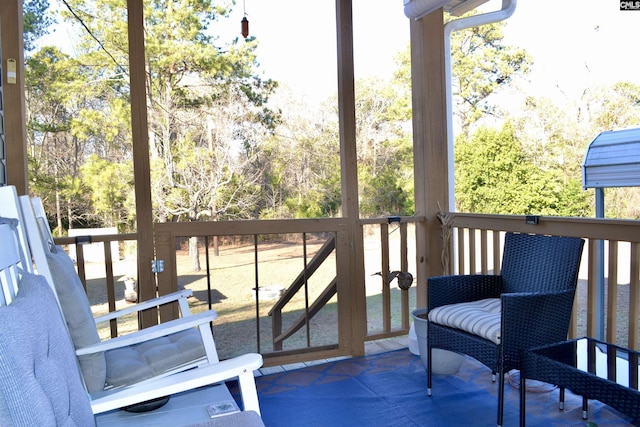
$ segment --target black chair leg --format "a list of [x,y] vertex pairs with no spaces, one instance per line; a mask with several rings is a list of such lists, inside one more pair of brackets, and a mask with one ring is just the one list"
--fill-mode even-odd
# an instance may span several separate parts
[[498,369],[498,400],[498,407],[497,426],[500,427],[503,425],[503,418],[504,396],[504,390],[505,386],[504,381],[504,372],[502,372],[502,369]]
[[427,366],[427,390],[428,396],[432,396],[432,347],[428,343],[427,348],[428,357]]
[[526,423],[526,378],[521,375],[520,378],[520,427],[525,427]]

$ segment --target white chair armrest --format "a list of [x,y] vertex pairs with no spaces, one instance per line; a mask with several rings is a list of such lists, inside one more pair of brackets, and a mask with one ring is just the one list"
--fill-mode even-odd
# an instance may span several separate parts
[[260,414],[259,406],[253,371],[260,368],[263,362],[261,354],[249,353],[206,366],[178,373],[146,382],[144,391],[140,387],[132,388],[126,388],[104,391],[90,394],[92,409],[95,414],[130,405],[133,399],[137,402],[149,400],[221,382],[235,378],[239,379],[244,410],[252,410]]
[[82,348],[76,349],[76,355],[78,356],[96,353],[122,347],[128,346],[192,328],[198,326],[205,325],[216,319],[217,315],[216,311],[205,311],[150,327],[125,335],[114,338]]
[[[114,319],[129,314],[155,307],[178,301],[182,298],[189,298],[192,294],[192,290],[182,290],[145,301],[99,316],[95,317],[95,323],[97,324]],[[183,316],[189,313],[182,313]]]

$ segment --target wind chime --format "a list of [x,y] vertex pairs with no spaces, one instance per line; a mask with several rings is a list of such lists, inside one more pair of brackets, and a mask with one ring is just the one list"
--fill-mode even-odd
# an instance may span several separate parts
[[243,18],[241,21],[241,32],[242,36],[246,39],[248,37],[249,33],[249,22],[247,18],[245,3],[243,0]]

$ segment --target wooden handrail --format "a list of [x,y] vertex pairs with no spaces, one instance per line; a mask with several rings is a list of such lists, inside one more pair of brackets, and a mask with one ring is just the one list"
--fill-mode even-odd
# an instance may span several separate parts
[[[274,350],[282,350],[283,341],[297,331],[309,321],[328,301],[337,291],[337,278],[334,278],[321,295],[313,303],[310,310],[297,319],[289,329],[283,335],[282,330],[282,311],[285,306],[306,283],[313,274],[324,262],[335,249],[336,240],[333,234],[323,245],[292,283],[268,313],[272,318],[272,324],[273,346]],[[326,297],[333,288],[333,293],[328,299]]]
[[300,329],[316,315],[337,293],[337,278],[336,276],[314,302],[310,307],[307,313],[302,313],[285,332],[273,337],[274,347],[282,348],[282,342]]

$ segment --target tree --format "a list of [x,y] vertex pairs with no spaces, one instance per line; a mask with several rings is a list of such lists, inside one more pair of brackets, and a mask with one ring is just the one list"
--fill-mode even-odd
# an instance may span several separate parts
[[48,0],[25,0],[23,6],[23,21],[24,47],[25,51],[30,52],[35,48],[35,41],[41,37],[48,33],[48,28],[56,21],[47,13],[49,6]]
[[362,216],[397,215],[410,215],[413,211],[412,173],[413,165],[412,146],[408,130],[409,120],[400,107],[408,94],[401,85],[385,82],[378,78],[369,78],[356,80],[356,106],[357,140],[359,175],[360,212]]
[[[600,132],[635,125],[640,121],[640,88],[634,84],[621,82],[609,86],[584,89],[582,97],[574,103],[569,103],[561,107],[555,104],[551,99],[531,97],[526,98],[521,113],[514,117],[517,138],[522,142],[524,148],[532,158],[536,166],[561,173],[566,183],[581,183],[582,164],[586,150],[589,144]],[[639,214],[640,191],[636,188],[616,188],[607,190],[606,216],[618,218],[638,218]],[[571,215],[594,216],[593,197],[587,208],[576,208]]]
[[[270,218],[275,216],[284,217],[307,218],[332,216],[339,213],[341,204],[341,187],[337,98],[332,95],[315,113],[303,102],[296,103],[292,101],[286,105],[282,123],[262,155],[266,155],[263,200],[267,200],[267,206],[261,212],[261,217]],[[395,107],[398,99],[407,93],[400,94],[402,88],[379,79],[359,79],[355,82],[356,96],[357,149],[360,191],[360,211],[363,216],[396,215],[410,214],[413,210],[412,184],[413,178],[411,148],[406,116],[401,116]]]
[[[25,73],[27,124],[28,151],[30,166],[30,185],[43,199],[48,208],[54,212],[58,231],[71,227],[80,215],[75,208],[84,203],[83,196],[84,192],[79,191],[79,169],[83,159],[85,146],[72,135],[72,122],[83,106],[83,100],[78,91],[84,81],[82,77],[81,67],[78,63],[55,47],[44,47],[27,59]],[[63,215],[63,208],[66,200],[66,211]],[[63,216],[68,219],[63,225]],[[71,203],[74,199],[77,204]]]
[[504,21],[459,31],[453,33],[451,42],[452,64],[452,87],[454,103],[454,112],[458,117],[462,134],[469,136],[469,127],[485,115],[494,115],[496,111],[495,105],[488,102],[490,96],[508,85],[517,77],[527,73],[532,61],[523,49],[504,45]]
[[594,131],[598,131],[610,130],[629,126],[636,125],[640,122],[640,85],[634,83],[624,82],[620,82],[612,85],[593,89],[586,91],[582,100],[584,107],[581,112],[580,118],[591,125],[590,128]]
[[[257,77],[256,39],[240,40],[236,37],[225,42],[213,34],[216,23],[228,13],[233,1],[215,3],[189,0],[178,3],[159,1],[145,2],[145,31],[149,132],[153,170],[152,177],[156,220],[194,220],[257,216],[255,183],[260,171],[255,169],[257,154],[263,141],[279,121],[278,114],[266,107],[267,98],[276,88],[275,82]],[[129,125],[128,49],[126,17],[126,2],[119,0],[92,2],[84,0],[68,0],[64,16],[68,23],[81,24],[82,36],[77,46],[78,55],[74,57],[85,83],[93,86],[82,94],[74,92],[74,101],[81,106],[68,124],[68,132],[83,149],[80,153],[81,163],[93,154],[126,170],[131,163],[131,141]],[[125,219],[119,214],[112,217],[98,206],[93,206],[94,213],[102,213],[103,223]],[[98,186],[88,186],[95,203],[107,196]],[[89,173],[97,170],[90,166],[83,170]],[[95,158],[90,164],[99,164]]]
[[[183,170],[175,165],[174,157],[185,153],[175,153],[173,148],[199,147],[212,148],[210,138],[203,129],[199,131],[193,130],[203,123],[226,128],[209,130],[214,136],[223,134],[227,141],[214,140],[213,145],[220,143],[227,144],[234,142],[251,145],[258,139],[255,130],[262,125],[268,129],[277,119],[277,115],[263,107],[266,100],[275,87],[274,82],[262,80],[255,76],[256,60],[254,52],[257,44],[253,38],[241,43],[237,37],[225,46],[215,46],[219,40],[209,29],[228,13],[231,2],[203,2],[196,0],[187,0],[177,5],[173,2],[155,1],[145,3],[145,27],[148,80],[149,137],[152,157],[161,159],[163,181],[155,184],[165,188],[155,193],[160,196],[179,186],[181,178],[175,175]],[[68,2],[76,20],[82,20],[89,30],[81,45],[85,50],[82,60],[86,63],[95,64],[95,75],[108,77],[114,82],[113,89],[127,96],[127,33],[126,20],[122,18],[125,3],[115,0],[97,3],[76,0]],[[204,212],[190,213],[187,218],[210,216],[215,202],[207,200],[206,205],[198,204]],[[187,202],[183,208],[175,207],[168,211],[189,211],[195,204]],[[185,138],[190,138],[195,145],[186,143]],[[216,172],[221,168],[208,170]]]
[[[532,60],[525,50],[504,44],[504,21],[453,32],[451,38],[451,52],[453,111],[463,135],[469,137],[469,128],[483,116],[499,114],[496,105],[490,102],[492,95],[507,87],[516,79],[528,73]],[[404,88],[404,93],[410,94],[411,78],[410,46],[398,54],[397,59],[399,65],[393,79]],[[395,102],[394,109],[406,117],[410,117],[410,97],[408,96]],[[470,12],[466,17],[477,13]],[[448,15],[447,20],[452,19]]]
[[462,135],[456,142],[455,151],[456,172],[455,177],[457,210],[477,213],[526,214],[572,216],[584,216],[588,209],[585,193],[581,191],[581,184],[579,180],[566,178],[558,169],[548,169],[535,164],[515,135],[515,127],[507,122],[500,131],[482,127],[477,130],[473,137],[466,141]]
[[133,185],[133,169],[131,163],[112,163],[94,154],[82,165],[83,187],[89,190],[95,216],[107,227],[120,227],[120,231],[125,231],[133,228],[136,216],[135,207],[135,201],[130,190]]
[[[476,136],[470,136],[471,127],[481,118],[487,115],[499,114],[496,105],[491,103],[491,96],[509,85],[517,78],[528,72],[531,60],[524,50],[504,45],[503,40],[504,21],[454,32],[451,39],[452,65],[452,87],[454,120],[457,120],[461,131],[456,141],[455,169],[456,177],[456,194],[459,209],[477,212],[493,213],[503,211],[503,202],[508,199],[507,194],[517,197],[516,193],[503,193],[485,184],[488,179],[491,183],[502,184],[501,180],[487,171],[488,176],[482,176],[483,167],[488,167],[492,158],[487,158],[475,165],[473,161],[473,149],[485,150],[473,143],[471,147],[461,147],[466,143],[476,140]],[[394,74],[394,82],[398,96],[389,107],[389,112],[399,119],[411,120],[411,59],[409,47],[397,55],[398,68]],[[414,193],[409,185],[410,179],[401,188],[406,188],[409,195]],[[520,210],[526,210],[529,202],[519,201]],[[488,138],[486,128],[483,135],[477,135],[482,140]],[[476,188],[481,188],[480,193],[467,194],[468,191],[474,192]],[[522,161],[512,154],[511,161]],[[518,181],[513,181],[513,185],[519,186]],[[517,165],[508,166],[517,169]]]
[[284,94],[289,98],[283,107],[282,123],[276,128],[276,132],[266,142],[260,158],[263,173],[260,212],[260,218],[312,218],[334,216],[339,213],[341,202],[341,185],[338,128],[335,100],[331,97],[315,112],[303,100],[294,100],[292,94]]

